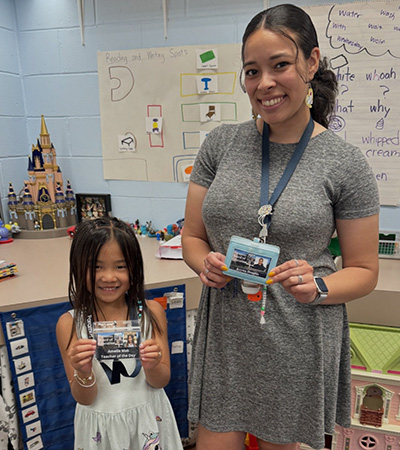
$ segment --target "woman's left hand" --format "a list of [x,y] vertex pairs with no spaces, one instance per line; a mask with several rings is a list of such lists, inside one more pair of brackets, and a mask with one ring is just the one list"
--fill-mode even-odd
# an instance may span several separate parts
[[161,362],[162,358],[162,352],[160,347],[155,339],[149,339],[140,344],[139,348],[140,358],[142,365],[144,369],[151,369],[157,366]]
[[306,261],[293,259],[275,267],[269,274],[270,278],[266,281],[268,285],[280,283],[288,293],[295,297],[296,300],[300,303],[310,303],[316,298],[317,292],[314,277],[313,267]]

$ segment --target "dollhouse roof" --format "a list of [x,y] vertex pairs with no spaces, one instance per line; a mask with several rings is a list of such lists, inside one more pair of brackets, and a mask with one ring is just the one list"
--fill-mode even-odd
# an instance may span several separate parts
[[400,374],[400,328],[351,323],[350,326],[350,335],[352,355],[351,364],[353,368],[360,368],[371,372]]

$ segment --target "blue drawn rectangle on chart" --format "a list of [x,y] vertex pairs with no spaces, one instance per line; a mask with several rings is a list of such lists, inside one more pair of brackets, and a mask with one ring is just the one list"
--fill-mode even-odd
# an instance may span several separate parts
[[196,155],[191,154],[193,155],[177,155],[173,157],[173,171],[174,181],[180,182],[179,181],[178,168],[178,164],[183,161],[191,161],[194,163],[196,156]]
[[[183,139],[183,147],[185,150],[188,149],[199,149],[199,143],[200,139],[199,137],[200,133],[199,131],[195,131],[193,132],[184,132],[182,133]],[[196,135],[196,141],[198,142],[192,142],[192,138],[195,137]]]

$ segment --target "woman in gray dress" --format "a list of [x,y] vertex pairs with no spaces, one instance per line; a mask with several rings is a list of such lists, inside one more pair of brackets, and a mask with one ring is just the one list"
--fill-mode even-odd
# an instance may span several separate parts
[[[257,437],[260,450],[273,449],[293,450],[301,442],[316,448],[324,448],[324,434],[333,434],[335,425],[350,426],[350,360],[348,324],[345,303],[368,294],[376,285],[378,273],[378,223],[379,201],[375,178],[361,151],[327,129],[334,104],[337,85],[335,77],[325,60],[321,58],[315,29],[308,15],[295,5],[278,5],[255,16],[245,31],[242,50],[243,82],[257,120],[235,125],[221,125],[210,132],[199,152],[190,181],[183,234],[183,252],[186,263],[197,272],[204,286],[198,312],[192,360],[189,419],[199,423],[197,450],[242,450],[247,431]],[[251,239],[260,236],[261,241],[281,247],[278,265],[269,273],[266,294],[261,301],[252,301],[242,289],[240,281],[226,277],[225,256],[232,234]],[[339,238],[344,268],[337,270],[328,249],[331,236],[336,229]],[[294,170],[288,180],[281,177],[287,167]]]

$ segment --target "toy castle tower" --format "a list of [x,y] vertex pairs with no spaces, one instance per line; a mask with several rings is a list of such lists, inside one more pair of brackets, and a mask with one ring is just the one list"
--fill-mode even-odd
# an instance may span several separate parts
[[64,228],[76,224],[76,206],[74,194],[68,180],[65,196],[63,192],[63,180],[60,168],[57,164],[55,148],[51,142],[45,121],[42,114],[40,137],[37,141],[36,145],[32,145],[32,153],[28,160],[28,179],[24,183],[23,194],[18,199],[11,182],[9,184],[8,203],[10,219],[17,222],[22,229],[29,230],[40,229],[38,230]]

